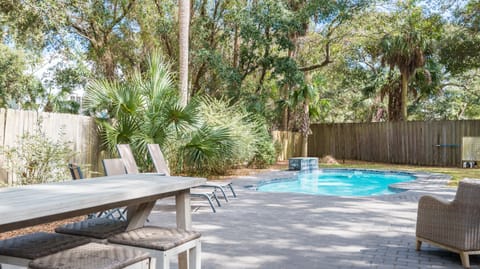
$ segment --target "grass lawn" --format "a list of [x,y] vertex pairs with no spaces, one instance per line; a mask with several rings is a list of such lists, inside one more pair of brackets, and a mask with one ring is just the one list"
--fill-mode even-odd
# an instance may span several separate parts
[[341,163],[337,165],[329,165],[320,163],[320,168],[351,168],[374,169],[393,170],[413,171],[417,171],[439,173],[447,174],[453,177],[452,178],[450,184],[454,185],[458,184],[458,181],[464,178],[476,178],[480,179],[480,169],[476,168],[468,168],[446,167],[437,167],[421,166],[405,165],[391,164],[379,163],[356,161],[352,161],[346,160],[345,163]]
[[[466,178],[476,178],[480,179],[480,168],[468,168],[446,167],[437,167],[421,166],[407,165],[391,164],[368,162],[349,160],[345,160],[345,164],[339,161],[339,164],[328,164],[320,163],[319,168],[350,168],[369,169],[392,170],[415,171],[442,173],[452,176],[450,184],[453,185],[457,185],[459,180]],[[262,172],[274,170],[284,170],[288,169],[288,161],[281,161],[267,168],[263,169],[239,168],[229,171],[227,175],[223,176],[212,176],[208,178],[214,180],[219,179],[229,179],[236,176],[241,176],[257,174]]]

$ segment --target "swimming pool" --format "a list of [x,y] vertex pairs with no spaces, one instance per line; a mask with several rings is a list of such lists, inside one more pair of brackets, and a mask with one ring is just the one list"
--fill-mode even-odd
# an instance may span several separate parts
[[262,182],[257,185],[257,190],[263,192],[289,192],[324,195],[347,196],[369,196],[395,193],[402,190],[389,187],[389,185],[402,182],[412,181],[417,178],[411,174],[403,172],[395,172],[351,169],[323,169],[306,173],[299,173],[296,178],[271,180]]

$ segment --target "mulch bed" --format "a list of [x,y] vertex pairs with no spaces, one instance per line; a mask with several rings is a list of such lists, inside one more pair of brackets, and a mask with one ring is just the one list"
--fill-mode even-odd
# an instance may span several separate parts
[[3,233],[0,233],[0,240],[12,237],[31,233],[36,232],[54,232],[55,228],[61,225],[82,220],[86,218],[82,215],[81,217],[77,217],[69,219],[58,221],[53,222],[45,224],[39,225],[34,226],[22,229],[15,230]]

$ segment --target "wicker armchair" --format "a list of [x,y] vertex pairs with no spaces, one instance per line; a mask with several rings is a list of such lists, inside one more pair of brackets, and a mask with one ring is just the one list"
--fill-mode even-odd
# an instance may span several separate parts
[[459,185],[455,198],[452,202],[448,202],[429,196],[424,196],[419,200],[416,231],[416,249],[419,250],[423,241],[424,242],[437,246],[459,254],[464,268],[470,268],[469,255],[476,254],[480,254],[480,181],[474,182],[470,180],[463,180]]

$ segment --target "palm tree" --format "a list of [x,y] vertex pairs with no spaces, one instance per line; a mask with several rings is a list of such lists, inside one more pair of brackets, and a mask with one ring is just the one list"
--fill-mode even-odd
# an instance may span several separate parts
[[146,148],[146,143],[157,143],[162,146],[170,144],[173,136],[185,130],[187,126],[193,125],[197,120],[192,107],[184,107],[180,106],[177,92],[173,86],[172,76],[168,65],[164,64],[160,55],[156,53],[150,57],[147,71],[143,74],[137,71],[128,79],[122,83],[105,79],[89,82],[85,99],[85,106],[96,118],[99,125],[103,145],[106,150],[112,154],[116,152],[115,145],[121,143],[131,144],[140,165],[145,165]]
[[190,0],[179,0],[178,3],[179,38],[179,80],[180,102],[181,106],[186,106],[188,101],[188,79],[189,45],[189,34],[190,12]]
[[408,84],[410,79],[415,73],[417,69],[425,65],[425,54],[427,47],[427,41],[417,32],[411,29],[407,29],[399,34],[388,34],[383,37],[380,43],[382,65],[388,64],[392,71],[396,66],[399,69],[401,77],[400,98],[400,102],[395,102],[400,105],[400,117],[395,120],[407,121]]
[[304,84],[298,90],[294,92],[293,97],[293,103],[296,105],[301,105],[301,115],[300,132],[302,135],[302,145],[301,156],[306,157],[308,156],[308,136],[311,131],[310,128],[310,115],[311,113],[310,108],[312,104],[318,105],[316,103],[318,100],[318,90],[314,86],[310,85]]
[[[159,55],[155,54],[150,58],[147,71],[143,74],[138,71],[124,82],[118,82],[107,80],[92,81],[87,87],[85,106],[97,119],[104,148],[111,154],[115,154],[116,150],[115,145],[121,143],[127,143],[131,145],[138,164],[144,170],[150,166],[147,160],[147,143],[154,143],[159,144],[169,160],[174,172],[208,173],[223,172],[221,169],[232,163],[237,164],[242,151],[252,152],[246,142],[239,144],[247,138],[251,137],[250,145],[256,143],[254,131],[248,131],[254,129],[248,125],[243,117],[234,117],[236,109],[228,106],[226,101],[217,103],[210,99],[196,100],[190,102],[185,106],[181,106],[178,92],[173,86],[172,76],[167,65],[163,63]],[[234,130],[244,126],[237,134]]]

